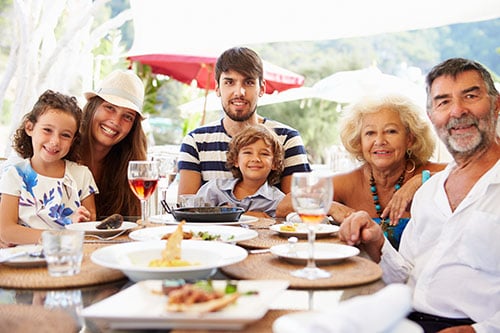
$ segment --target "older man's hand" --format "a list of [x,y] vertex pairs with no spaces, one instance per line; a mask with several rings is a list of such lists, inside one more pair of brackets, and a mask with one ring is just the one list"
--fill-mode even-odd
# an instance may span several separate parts
[[346,217],[340,226],[339,235],[340,240],[344,241],[349,245],[362,245],[371,258],[376,262],[380,261],[381,249],[385,239],[382,230],[378,224],[372,220],[372,218],[364,211],[358,211]]

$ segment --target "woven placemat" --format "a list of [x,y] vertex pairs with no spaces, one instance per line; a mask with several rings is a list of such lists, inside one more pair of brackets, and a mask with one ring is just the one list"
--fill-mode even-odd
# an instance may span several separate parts
[[[263,318],[255,322],[248,325],[242,330],[237,332],[244,333],[272,333],[272,326],[275,320],[280,317],[287,314],[297,312],[292,310],[269,310]],[[172,333],[226,333],[229,331],[225,330],[183,330],[176,329],[169,331]]]
[[[257,228],[253,227],[250,229],[255,229],[258,233],[257,237],[249,240],[238,242],[238,246],[239,245],[246,248],[261,249],[269,248],[276,245],[283,244],[288,242],[288,237],[282,235],[275,231],[271,230],[267,227],[259,227]],[[316,238],[316,242],[340,243],[340,239],[334,234],[332,235],[322,236]],[[298,242],[307,242],[307,238],[300,238]]]
[[323,279],[309,280],[295,277],[291,275],[291,271],[304,267],[304,265],[299,265],[291,264],[278,258],[268,252],[267,254],[251,254],[244,260],[238,263],[221,268],[222,272],[232,278],[239,279],[253,280],[260,279],[282,279],[290,281],[290,288],[297,289],[313,289],[342,288],[365,284],[375,281],[381,278],[382,274],[381,268],[372,261],[358,256],[352,257],[336,264],[320,266],[325,270],[331,273],[331,277]]
[[18,289],[51,289],[70,288],[95,285],[100,284],[117,281],[125,278],[125,276],[121,271],[111,269],[94,264],[90,258],[91,253],[98,248],[107,244],[84,244],[84,254],[80,273],[74,276],[58,277],[54,277],[48,276],[47,266],[22,268],[20,267],[12,267],[5,265],[0,265],[0,287]]
[[65,333],[78,332],[78,325],[72,316],[63,310],[53,309],[49,310],[40,305],[10,304],[0,305],[0,332],[19,333]]

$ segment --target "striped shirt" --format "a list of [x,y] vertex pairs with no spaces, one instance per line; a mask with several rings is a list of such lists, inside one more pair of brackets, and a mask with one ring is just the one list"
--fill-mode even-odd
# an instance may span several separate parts
[[[202,185],[212,179],[223,179],[234,178],[232,174],[225,166],[226,160],[226,154],[231,137],[227,133],[223,126],[222,119],[196,129],[192,131],[185,136],[181,145],[178,166],[179,170],[188,170],[200,172],[202,176]],[[284,170],[281,176],[287,176],[297,172],[310,172],[311,168],[308,162],[305,147],[298,131],[281,123],[264,118],[264,125],[274,130],[283,146],[285,151],[284,158]]]

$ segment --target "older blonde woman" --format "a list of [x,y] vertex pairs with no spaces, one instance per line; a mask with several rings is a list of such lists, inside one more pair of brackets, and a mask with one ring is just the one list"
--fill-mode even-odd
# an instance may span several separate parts
[[[366,211],[378,223],[382,224],[390,241],[397,249],[402,231],[409,219],[409,207],[414,194],[428,174],[442,170],[446,165],[429,162],[435,147],[435,140],[430,126],[423,116],[425,112],[404,95],[386,95],[375,97],[367,97],[349,107],[341,123],[341,140],[347,151],[356,159],[363,162],[361,166],[351,171],[334,176],[334,202],[329,214],[340,224],[346,216],[356,211]],[[284,216],[292,210],[290,201],[287,197],[280,204],[277,210],[277,216]]]

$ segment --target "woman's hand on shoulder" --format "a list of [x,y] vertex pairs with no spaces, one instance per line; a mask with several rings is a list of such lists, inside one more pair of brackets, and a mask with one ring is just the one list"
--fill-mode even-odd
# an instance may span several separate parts
[[410,179],[398,190],[394,193],[391,199],[387,205],[384,209],[381,215],[382,218],[389,217],[390,225],[397,225],[400,218],[402,218],[405,211],[409,211],[409,209],[415,193],[422,184],[420,175],[415,175]]
[[422,170],[429,170],[433,174],[442,170],[447,166],[443,163],[428,162],[417,169],[416,174],[412,177],[397,191],[394,194],[382,213],[380,217],[389,217],[390,223],[392,225],[397,225],[399,219],[403,217],[405,211],[409,211],[411,203],[416,192],[422,184]]

